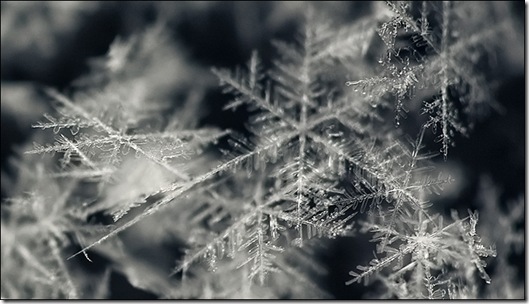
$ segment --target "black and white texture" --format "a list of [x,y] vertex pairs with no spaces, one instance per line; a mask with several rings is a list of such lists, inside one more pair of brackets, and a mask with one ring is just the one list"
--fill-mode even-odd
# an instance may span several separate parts
[[1,108],[2,112],[1,299],[520,299],[525,297],[525,193],[524,6],[515,2],[354,2],[27,2],[4,1],[1,5]]

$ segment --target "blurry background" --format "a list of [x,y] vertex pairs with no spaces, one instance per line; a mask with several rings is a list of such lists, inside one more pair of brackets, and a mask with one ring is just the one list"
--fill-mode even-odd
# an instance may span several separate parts
[[[10,180],[16,180],[17,172],[6,165],[17,147],[27,142],[34,131],[30,126],[41,118],[43,113],[52,111],[42,92],[44,85],[62,90],[88,71],[90,59],[105,55],[116,37],[127,37],[161,18],[167,21],[173,37],[192,64],[208,72],[212,66],[233,68],[246,62],[253,50],[258,50],[266,66],[275,55],[271,39],[291,41],[299,28],[305,6],[304,2],[126,2],[91,2],[86,1],[60,2],[2,1],[1,6],[1,139],[2,199],[12,195],[9,191]],[[456,186],[446,191],[436,202],[439,211],[455,208],[463,214],[467,208],[484,210],[483,183],[497,191],[486,194],[499,196],[490,204],[499,203],[500,210],[506,210],[507,202],[524,199],[525,181],[525,94],[524,47],[521,39],[519,44],[506,46],[504,53],[498,54],[498,73],[499,85],[495,97],[503,107],[502,113],[495,112],[477,124],[469,138],[456,138],[457,146],[451,149],[447,161],[438,158],[438,166],[456,178]],[[327,278],[321,282],[333,297],[340,299],[360,298],[370,291],[361,285],[344,286],[349,278],[347,272],[360,264],[367,264],[375,247],[359,251],[346,239],[328,241],[328,250],[320,257],[330,271]],[[243,131],[247,116],[244,110],[217,115],[230,97],[222,94],[213,75],[206,73],[199,81],[208,84],[205,112],[198,126],[211,125]],[[370,2],[348,1],[344,2],[314,2],[314,6],[332,16],[336,23],[351,21],[378,7]],[[155,298],[153,294],[134,288],[123,275],[113,273],[110,280],[110,297]],[[521,2],[510,2],[509,7],[522,38],[525,7]],[[518,270],[519,279],[523,282],[525,275],[525,247],[522,252],[513,250],[510,261]],[[487,224],[487,216],[482,212],[480,222],[485,236],[495,225],[493,216]],[[430,140],[426,150],[438,151],[439,147]],[[525,220],[515,224],[521,231],[525,226]],[[489,268],[494,283],[494,261]],[[415,131],[409,126],[412,137]]]

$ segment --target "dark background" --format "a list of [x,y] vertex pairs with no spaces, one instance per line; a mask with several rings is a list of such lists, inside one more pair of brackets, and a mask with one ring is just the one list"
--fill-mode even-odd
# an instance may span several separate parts
[[[1,170],[15,177],[17,172],[11,172],[6,165],[7,160],[13,153],[14,147],[26,142],[34,131],[30,127],[50,105],[33,104],[29,99],[27,106],[36,108],[34,116],[20,116],[8,103],[13,102],[4,97],[5,85],[30,84],[36,97],[42,96],[41,86],[55,87],[61,90],[68,87],[71,82],[88,71],[87,59],[105,55],[110,44],[116,36],[127,36],[153,22],[157,15],[156,5],[145,2],[100,2],[82,15],[68,31],[57,34],[55,38],[56,50],[45,57],[32,47],[10,50],[9,39],[2,37],[2,60],[1,65],[2,97],[1,130]],[[456,208],[463,211],[467,208],[479,209],[476,199],[481,175],[490,176],[502,194],[501,201],[510,201],[525,192],[525,73],[521,66],[525,62],[507,53],[503,55],[504,69],[499,71],[499,86],[495,97],[504,108],[503,113],[493,113],[476,125],[469,138],[457,138],[457,146],[450,150],[448,162],[438,159],[439,165],[458,169],[464,181],[459,195],[455,197],[443,197],[444,209]],[[192,60],[205,67],[226,67],[231,69],[246,62],[254,49],[258,50],[266,65],[276,55],[270,42],[273,38],[290,41],[298,29],[301,16],[300,7],[292,6],[289,11],[277,3],[267,2],[222,2],[200,6],[187,3],[169,5],[168,14],[174,14],[170,26],[177,41],[186,48]],[[327,263],[330,272],[325,282],[330,293],[337,299],[359,298],[366,288],[362,285],[345,286],[344,282],[348,280],[347,272],[359,264],[366,264],[374,248],[366,248],[362,251],[352,250],[348,240],[334,240],[329,242],[329,251],[322,256],[323,263]],[[201,124],[244,131],[244,124],[248,117],[244,110],[215,115],[229,99],[220,89],[211,89],[207,96],[210,106]],[[52,10],[35,6],[16,11],[2,3],[2,14],[18,14],[15,29],[22,35],[31,30],[30,23],[35,20],[33,9],[42,15],[43,23],[39,26],[46,26],[46,20],[55,18]],[[335,13],[338,20],[352,20],[372,8],[372,3],[356,2],[343,2],[336,4],[315,3],[317,7]],[[128,299],[155,298],[153,294],[138,290],[131,286],[123,276],[116,273],[111,276],[111,296],[117,299],[126,295]],[[511,9],[521,30],[525,15],[525,8],[521,2],[511,2]],[[526,274],[524,254],[513,257],[513,263],[520,265],[519,275],[522,280]],[[435,143],[430,143],[426,149],[439,150]],[[2,186],[2,199],[6,195]]]

